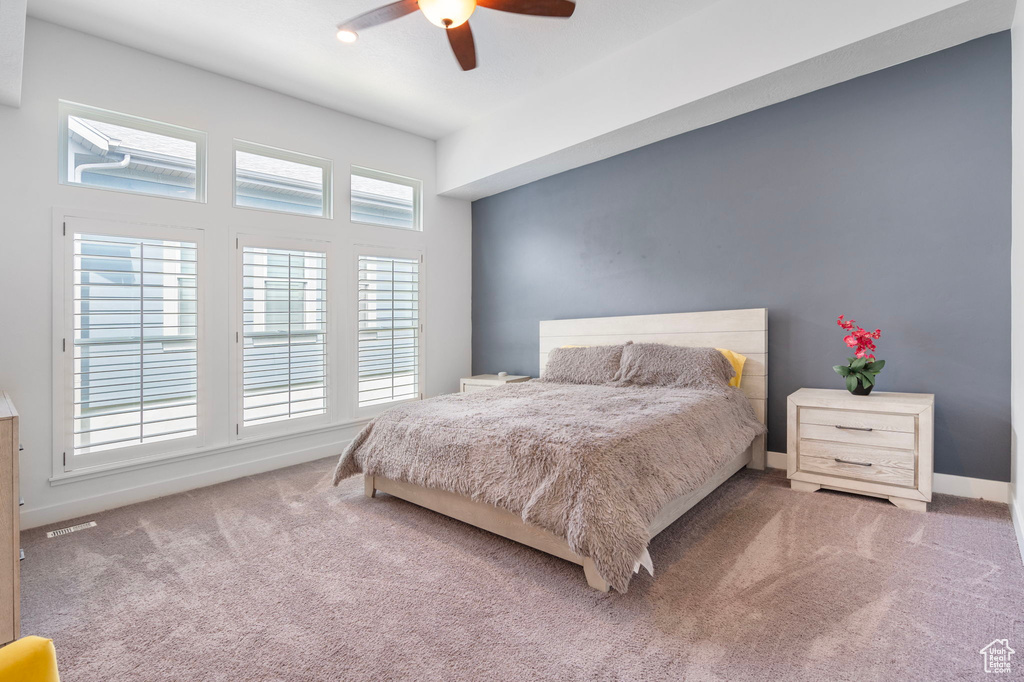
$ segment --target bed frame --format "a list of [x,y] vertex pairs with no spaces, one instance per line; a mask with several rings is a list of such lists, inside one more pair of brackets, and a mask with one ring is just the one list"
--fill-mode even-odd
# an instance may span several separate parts
[[[564,345],[595,345],[633,342],[653,342],[682,346],[708,346],[733,350],[746,356],[741,385],[759,420],[765,423],[767,390],[767,311],[763,308],[752,309],[544,321],[540,322],[540,368],[545,368],[549,351]],[[606,593],[610,587],[597,571],[592,560],[578,555],[570,549],[566,541],[541,528],[524,523],[519,516],[500,508],[453,493],[374,476],[366,475],[365,494],[370,497],[381,491],[583,566],[588,585]],[[650,538],[654,537],[739,470],[747,466],[758,469],[765,468],[766,444],[764,435],[755,439],[751,446],[717,471],[703,486],[666,504],[650,526]]]

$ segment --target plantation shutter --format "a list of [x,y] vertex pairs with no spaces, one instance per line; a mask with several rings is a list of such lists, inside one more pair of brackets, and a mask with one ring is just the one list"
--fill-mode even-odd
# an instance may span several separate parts
[[72,388],[73,456],[81,456],[159,441],[197,436],[198,392],[198,246],[196,242],[73,233],[72,322]]
[[420,260],[416,259],[375,256],[358,256],[358,402],[359,408],[419,397],[419,282]]
[[294,250],[244,246],[242,252],[243,297],[242,368],[242,426],[249,427],[283,420],[327,414],[327,336],[326,253],[317,251]]

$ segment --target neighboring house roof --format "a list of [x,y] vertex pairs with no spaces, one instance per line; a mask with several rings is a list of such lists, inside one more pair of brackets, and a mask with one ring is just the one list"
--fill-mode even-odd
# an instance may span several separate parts
[[197,150],[195,143],[162,135],[135,130],[126,127],[70,116],[68,120],[68,128],[71,138],[90,154],[95,154],[102,161],[117,161],[128,153],[131,157],[129,171],[182,178],[191,178],[195,176]]
[[142,153],[146,152],[173,158],[195,160],[196,146],[193,142],[159,134],[147,132],[114,124],[84,119],[77,117],[70,117],[69,126],[76,123],[94,130],[110,141],[112,145],[124,149],[130,149]]
[[412,202],[415,191],[411,186],[388,182],[353,174],[352,179],[352,191],[371,196],[379,196],[398,200],[402,202]]
[[322,168],[294,162],[260,155],[242,151],[238,151],[236,165],[238,171],[275,177],[279,179],[284,178],[303,183],[314,184],[319,187],[322,183]]

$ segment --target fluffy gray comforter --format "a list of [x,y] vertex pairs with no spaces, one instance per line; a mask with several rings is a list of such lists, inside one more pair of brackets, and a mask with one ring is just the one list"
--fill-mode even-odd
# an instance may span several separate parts
[[722,388],[705,390],[655,387],[615,387],[604,385],[571,385],[534,380],[471,393],[457,393],[396,406],[373,419],[340,457],[333,483],[361,472],[453,492],[506,509],[564,539],[578,555],[592,558],[599,572],[614,589],[625,593],[636,562],[647,546],[649,525],[667,501],[698,488],[720,466],[746,448],[764,430],[740,389]]

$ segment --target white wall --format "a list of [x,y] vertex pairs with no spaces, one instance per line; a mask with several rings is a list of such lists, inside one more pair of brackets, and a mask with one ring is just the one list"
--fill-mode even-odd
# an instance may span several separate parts
[[[233,232],[283,230],[291,236],[419,249],[425,253],[425,394],[432,395],[457,390],[457,380],[470,370],[471,215],[468,202],[436,196],[435,142],[49,24],[29,19],[21,109],[0,107],[0,316],[0,387],[9,392],[21,413],[23,525],[29,527],[339,452],[360,426],[351,424],[199,457],[52,485],[51,457],[53,332],[51,324],[54,234],[51,217],[55,207],[110,213],[143,220],[205,229],[206,258],[224,263],[214,270],[207,296],[208,336],[212,341],[210,369],[214,396],[207,446],[230,445],[234,427],[228,405],[232,328],[228,313],[233,288]],[[206,131],[209,135],[208,203],[202,204],[58,185],[58,99],[65,99]],[[242,139],[333,159],[335,167],[335,219],[327,220],[232,208],[232,139]],[[424,182],[424,229],[422,233],[354,225],[348,221],[348,167],[354,164],[419,178]],[[354,335],[354,322],[342,329]]]
[[1024,434],[1024,9],[1018,7],[1011,31],[1012,53],[1012,141],[1013,149],[1012,194],[1011,297],[1011,465],[1010,508],[1017,534],[1019,548],[1024,560],[1024,443],[1020,442]]

